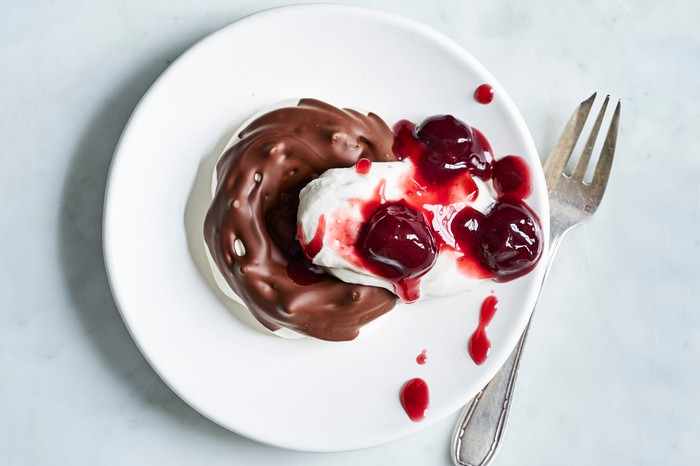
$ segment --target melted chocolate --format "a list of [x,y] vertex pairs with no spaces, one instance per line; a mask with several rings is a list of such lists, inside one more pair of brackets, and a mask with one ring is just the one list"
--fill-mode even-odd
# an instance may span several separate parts
[[294,238],[295,226],[284,220],[289,213],[274,212],[282,205],[296,205],[287,197],[297,195],[299,188],[328,169],[354,166],[362,157],[372,161],[396,161],[392,151],[393,135],[389,127],[375,114],[365,115],[352,110],[341,110],[318,100],[302,99],[297,106],[272,111],[257,118],[239,133],[240,140],[223,154],[217,164],[217,190],[204,222],[204,239],[217,266],[235,293],[243,299],[251,313],[270,331],[285,327],[316,338],[335,341],[352,340],[358,335],[360,327],[391,310],[396,305],[396,297],[386,289],[348,284],[324,273],[318,281],[293,280],[288,273],[288,265],[295,261],[299,249]]

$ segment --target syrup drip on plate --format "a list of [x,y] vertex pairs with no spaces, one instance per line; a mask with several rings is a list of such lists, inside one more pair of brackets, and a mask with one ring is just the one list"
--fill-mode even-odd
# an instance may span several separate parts
[[400,401],[402,406],[411,420],[415,422],[418,422],[424,419],[429,405],[429,391],[427,383],[422,378],[413,378],[404,384],[400,392]]
[[476,101],[482,104],[488,104],[492,102],[494,97],[494,91],[492,86],[488,84],[483,84],[478,86],[474,93],[474,97]]
[[468,350],[471,357],[477,365],[483,364],[486,360],[490,352],[491,347],[491,343],[486,333],[487,327],[495,315],[497,308],[498,300],[495,295],[489,295],[483,302],[481,307],[478,326],[472,335],[468,344]]

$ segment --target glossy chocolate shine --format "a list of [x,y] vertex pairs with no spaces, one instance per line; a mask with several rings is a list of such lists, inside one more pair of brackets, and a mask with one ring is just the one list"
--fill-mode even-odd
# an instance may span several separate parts
[[278,207],[283,194],[298,193],[298,188],[330,168],[353,166],[361,157],[376,161],[396,161],[392,151],[393,134],[384,122],[374,114],[365,115],[352,110],[341,110],[318,100],[302,99],[296,107],[283,108],[269,112],[256,119],[239,133],[240,140],[224,153],[217,164],[217,189],[204,223],[204,237],[215,263],[235,293],[243,299],[250,311],[263,325],[272,330],[285,327],[316,338],[335,341],[352,340],[358,335],[360,327],[391,310],[396,305],[396,297],[385,289],[344,283],[328,275],[321,275],[319,282],[303,285],[288,277],[287,266],[294,257],[290,247],[280,247],[280,243],[293,241],[294,229],[273,232],[274,240],[268,228],[268,212]]

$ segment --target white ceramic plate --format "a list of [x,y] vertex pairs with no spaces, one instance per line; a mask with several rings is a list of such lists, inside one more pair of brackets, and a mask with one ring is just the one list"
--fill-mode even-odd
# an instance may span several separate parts
[[[169,67],[143,98],[128,123],[114,157],[107,192],[104,232],[105,255],[113,293],[131,334],[148,361],[172,389],[196,410],[224,427],[258,441],[289,448],[314,451],[339,451],[374,446],[411,434],[456,411],[492,377],[508,355],[526,324],[542,274],[541,266],[525,278],[506,284],[485,283],[471,294],[395,308],[380,329],[353,342],[331,343],[312,339],[286,340],[260,331],[215,287],[199,233],[210,197],[210,181],[215,159],[235,128],[261,108],[293,97],[314,97],[339,106],[350,106],[372,110],[391,124],[404,117],[418,122],[432,114],[451,113],[484,131],[498,158],[512,153],[526,157],[534,171],[535,191],[529,200],[548,230],[548,205],[539,160],[527,128],[511,100],[489,72],[469,54],[444,36],[414,21],[370,10],[336,5],[304,5],[271,10],[244,18],[199,42]],[[488,330],[493,347],[486,364],[475,366],[465,346],[477,324],[480,303],[494,289],[501,304]],[[399,402],[400,387],[414,376],[426,380],[432,393],[427,419],[417,424],[408,419]],[[492,84],[497,98],[489,105],[479,105],[471,95],[480,83]],[[415,358],[426,348],[427,364],[418,365]]]

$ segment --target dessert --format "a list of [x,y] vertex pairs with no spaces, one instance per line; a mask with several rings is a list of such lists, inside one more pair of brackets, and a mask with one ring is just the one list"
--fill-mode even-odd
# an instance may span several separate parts
[[243,303],[264,326],[280,335],[300,334],[333,341],[354,339],[362,327],[392,309],[398,298],[405,302],[469,290],[480,280],[509,281],[533,269],[542,251],[540,222],[524,201],[532,189],[526,162],[512,155],[495,161],[489,143],[482,133],[448,114],[429,118],[417,126],[403,119],[391,130],[377,115],[339,109],[314,99],[301,99],[296,106],[274,109],[245,125],[219,159],[215,172],[213,201],[205,219],[204,236],[217,282],[227,295]]

